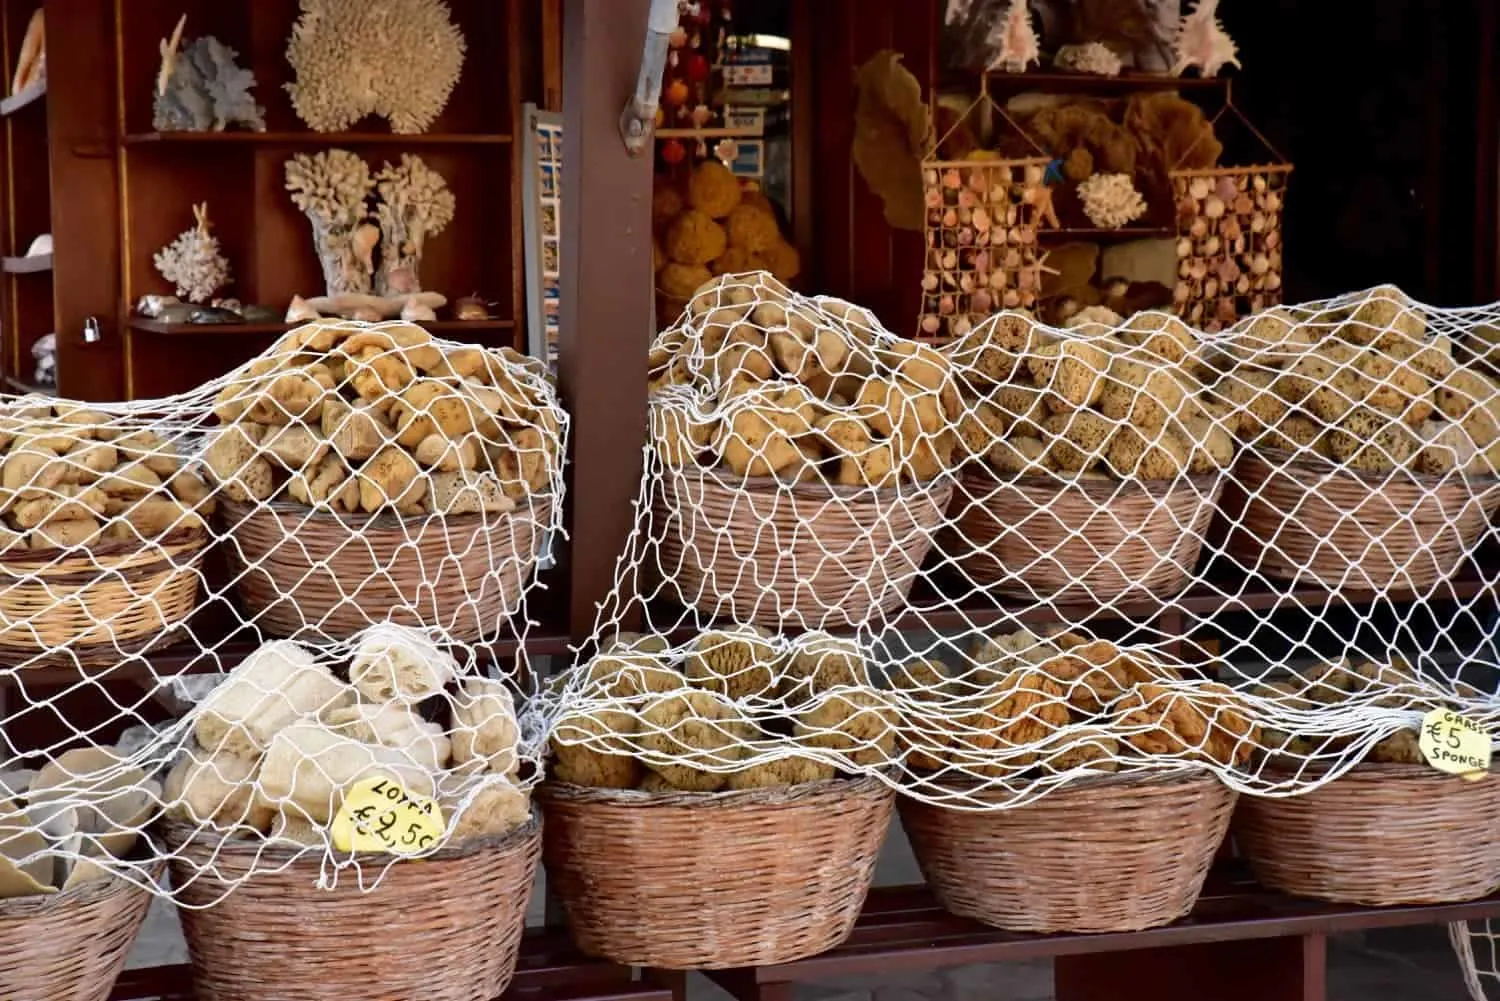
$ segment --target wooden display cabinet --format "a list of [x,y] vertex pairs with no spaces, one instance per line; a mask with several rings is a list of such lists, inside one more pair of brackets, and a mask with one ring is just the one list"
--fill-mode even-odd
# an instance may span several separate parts
[[[342,134],[312,132],[295,115],[284,86],[293,76],[284,51],[299,9],[296,0],[230,4],[194,0],[48,0],[49,43],[62,60],[53,70],[82,76],[68,96],[69,135],[53,138],[54,187],[90,190],[95,209],[106,209],[114,225],[100,225],[60,250],[59,275],[92,284],[59,299],[59,327],[71,331],[97,315],[104,337],[96,346],[68,336],[60,350],[66,393],[93,399],[157,397],[188,390],[262,351],[287,324],[168,325],[134,314],[140,296],[174,291],[155,269],[153,254],[193,223],[192,205],[206,201],[213,229],[232,268],[233,282],[222,294],[284,312],[292,296],[325,293],[310,224],[284,190],[283,165],[292,155],[341,148],[360,154],[376,169],[412,152],[445,178],[457,201],[455,217],[444,231],[428,239],[422,266],[423,288],[455,298],[476,294],[491,303],[492,320],[436,323],[433,330],[446,338],[495,346],[516,344],[523,327],[522,246],[514,135],[521,103],[541,93],[538,55],[527,43],[542,20],[543,0],[449,0],[468,47],[461,78],[440,118],[422,135],[395,135],[384,120],[368,118]],[[152,130],[152,102],[160,62],[159,45],[185,13],[184,41],[212,34],[237,51],[240,63],[256,75],[255,99],[266,109],[266,132],[163,133]],[[81,215],[58,222],[58,229],[84,226]],[[108,97],[105,115],[95,110]]]
[[[33,238],[50,231],[50,186],[46,81],[0,100],[0,139],[4,146],[0,172],[4,200],[0,202],[0,351],[0,378],[5,392],[51,392],[51,388],[33,386],[34,360],[31,350],[38,340],[54,330],[53,313],[52,255],[25,256]],[[42,0],[0,0],[0,75],[0,92],[8,93],[18,55],[29,21]]]

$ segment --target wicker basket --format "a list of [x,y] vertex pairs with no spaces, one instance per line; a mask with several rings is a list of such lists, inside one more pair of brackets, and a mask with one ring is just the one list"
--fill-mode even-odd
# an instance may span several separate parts
[[967,577],[994,595],[1034,600],[1039,597],[1058,602],[1085,601],[1101,604],[1150,596],[1166,597],[1179,593],[1188,584],[1223,489],[1222,475],[1191,476],[1172,481],[1128,481],[1081,479],[1065,484],[1052,477],[1034,476],[1003,479],[986,470],[965,470],[954,505],[955,527],[939,544]]
[[1229,542],[1229,552],[1245,569],[1274,579],[1311,583],[1330,589],[1422,591],[1456,574],[1486,531],[1490,516],[1500,502],[1500,491],[1492,481],[1405,474],[1376,475],[1354,471],[1317,458],[1300,458],[1278,450],[1246,451],[1238,463],[1236,481],[1241,494],[1225,507],[1239,518]]
[[0,900],[0,998],[29,1001],[104,1001],[109,997],[146,916],[153,895],[149,891],[117,877],[92,881],[76,888],[51,895]]
[[162,831],[174,854],[171,871],[194,973],[195,997],[201,1001],[379,1001],[394,998],[420,998],[424,1001],[491,1001],[507,989],[516,965],[542,838],[536,819],[505,837],[470,841],[418,861],[393,863],[373,889],[361,889],[356,873],[342,872],[334,889],[318,889],[322,858],[292,858],[293,851],[253,840],[225,840],[197,835],[194,827],[169,821]]
[[1424,764],[1362,764],[1323,786],[1290,798],[1242,798],[1234,822],[1235,843],[1264,887],[1295,895],[1369,906],[1458,902],[1485,896],[1500,889],[1500,842],[1491,833],[1500,828],[1500,777],[1472,782],[1443,774]]
[[695,469],[668,469],[653,503],[653,524],[660,533],[659,565],[664,578],[673,581],[685,605],[710,614],[772,627],[791,626],[808,629],[850,627],[866,624],[874,613],[889,613],[905,604],[952,494],[952,482],[945,479],[928,485],[878,489],[813,484],[788,486],[770,478],[738,479]]
[[180,529],[155,542],[107,544],[84,552],[59,550],[11,550],[0,557],[0,664],[40,663],[63,658],[88,666],[114,665],[124,658],[169,645],[196,606],[207,534],[203,529]]
[[670,969],[732,968],[788,962],[822,952],[843,942],[852,931],[872,880],[876,859],[889,824],[894,794],[877,776],[832,779],[789,788],[725,793],[654,794],[545,783],[539,795],[548,823],[544,851],[549,887],[563,904],[574,939],[583,952],[623,964]]
[[349,516],[317,511],[284,501],[255,507],[227,502],[221,508],[233,542],[226,548],[240,597],[260,628],[278,636],[314,635],[344,639],[377,621],[440,627],[455,640],[471,641],[493,634],[498,623],[519,609],[521,594],[538,561],[551,506],[549,498],[536,496],[509,515],[469,515],[404,519],[388,514]]
[[1158,775],[1091,778],[1061,788],[1026,806],[978,811],[957,810],[902,798],[900,816],[926,880],[946,911],[1006,930],[1041,933],[1068,932],[1087,933],[1135,931],[1167,924],[1191,912],[1230,821],[1236,794],[1208,772],[1194,771]]

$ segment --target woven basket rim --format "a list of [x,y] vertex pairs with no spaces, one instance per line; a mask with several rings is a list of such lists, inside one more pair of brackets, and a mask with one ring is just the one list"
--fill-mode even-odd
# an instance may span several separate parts
[[1065,479],[1061,477],[1035,474],[1002,475],[989,467],[975,464],[961,473],[963,484],[980,483],[1011,487],[1024,490],[1051,490],[1058,493],[1073,491],[1084,494],[1095,500],[1115,499],[1123,493],[1143,492],[1152,496],[1164,496],[1185,485],[1210,488],[1201,492],[1208,496],[1228,475],[1228,470],[1219,470],[1209,473],[1190,473],[1170,479],[1120,479],[1113,477],[1102,479],[1079,477]]
[[[1221,783],[1217,775],[1208,769],[1191,765],[1183,765],[1179,767],[1083,775],[1058,784],[1050,789],[1040,798],[1030,803],[1042,802],[1051,797],[1070,792],[1092,792],[1127,787],[1172,786],[1194,784]],[[1009,800],[1012,796],[1002,788],[996,788],[980,779],[963,778],[946,780],[932,784],[941,790],[972,795],[977,788],[979,799]],[[902,800],[913,798],[903,795]]]
[[1245,445],[1241,454],[1245,457],[1257,461],[1275,471],[1287,473],[1305,484],[1312,481],[1340,475],[1363,484],[1374,490],[1391,484],[1420,486],[1428,489],[1485,484],[1489,488],[1500,486],[1500,476],[1490,475],[1472,476],[1460,470],[1442,474],[1428,474],[1399,469],[1378,473],[1354,469],[1321,456],[1309,456],[1277,448]]
[[669,474],[681,479],[690,479],[689,468],[702,481],[723,490],[755,494],[787,494],[816,498],[838,498],[846,500],[870,499],[879,502],[899,502],[934,495],[952,480],[952,471],[948,470],[927,481],[890,487],[820,483],[787,483],[774,477],[739,477],[719,466],[708,469],[696,466],[686,467],[668,467]]
[[336,524],[346,529],[360,530],[372,527],[395,527],[437,519],[443,523],[462,527],[473,524],[487,524],[518,515],[524,510],[535,510],[552,501],[552,493],[543,492],[527,494],[512,511],[501,513],[470,513],[454,515],[432,514],[405,516],[388,511],[349,514],[306,506],[293,501],[281,500],[266,502],[248,503],[225,499],[220,504],[221,511],[243,512],[251,514],[264,509],[283,522],[290,515],[327,525]]
[[1288,162],[1230,167],[1190,168],[1173,168],[1168,171],[1168,179],[1179,177],[1189,178],[1200,176],[1229,176],[1240,173],[1246,174],[1263,173],[1291,173],[1295,164]]
[[938,168],[957,167],[992,167],[1001,168],[1017,166],[1046,166],[1053,162],[1051,158],[1044,156],[982,159],[981,158],[961,159],[947,159],[925,158],[921,161],[921,166]]
[[100,559],[124,559],[138,555],[149,555],[157,559],[165,558],[168,550],[184,551],[205,546],[209,540],[209,530],[198,527],[184,527],[173,530],[163,537],[147,540],[111,542],[81,550],[76,547],[57,547],[36,550],[11,548],[0,553],[0,572],[13,569],[51,569],[57,566],[59,555],[64,562],[77,561],[83,564],[86,555],[89,566],[80,565],[80,569],[93,569]]
[[584,786],[549,780],[538,786],[538,798],[587,805],[611,805],[648,808],[694,807],[706,809],[736,809],[746,807],[781,805],[834,796],[857,795],[888,787],[879,777],[871,775],[841,776],[781,787],[713,792],[688,792],[655,793],[636,789],[614,789]]
[[[1330,782],[1334,783],[1349,777],[1369,779],[1378,778],[1382,781],[1412,781],[1436,779],[1453,779],[1462,781],[1458,776],[1442,772],[1429,765],[1409,762],[1376,762],[1365,760],[1357,763]],[[1322,774],[1332,770],[1335,766],[1329,763],[1310,762],[1301,768],[1291,767],[1275,756],[1268,756],[1262,763],[1263,770],[1285,775],[1313,773]],[[1487,774],[1493,776],[1500,774],[1500,761],[1494,761]]]
[[[75,887],[48,894],[31,894],[0,900],[0,921],[37,918],[56,910],[76,905],[90,906],[113,897],[148,891],[131,881],[112,873],[108,877],[91,880]],[[165,866],[163,861],[156,861],[148,867],[152,880],[158,880]]]
[[[255,857],[281,863],[276,871],[284,871],[287,866],[322,866],[322,854],[317,849],[309,853],[309,846],[292,846],[269,840],[233,838],[221,833],[205,832],[202,826],[173,818],[158,821],[157,826],[169,846],[176,850],[189,847],[206,849],[216,857]],[[409,859],[385,853],[338,853],[341,859],[366,860],[378,858],[386,862],[413,861],[442,861],[466,858],[490,850],[515,847],[531,839],[541,830],[542,819],[538,808],[533,803],[527,823],[501,835],[485,835],[468,839],[456,845],[446,844],[434,852]]]

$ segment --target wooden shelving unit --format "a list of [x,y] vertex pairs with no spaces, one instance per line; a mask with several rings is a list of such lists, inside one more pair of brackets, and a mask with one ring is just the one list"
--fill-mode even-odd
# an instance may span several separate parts
[[[119,346],[117,398],[147,398],[179,393],[223,373],[264,348],[288,324],[166,324],[134,314],[140,296],[173,292],[154,267],[153,254],[192,224],[192,205],[204,202],[234,278],[222,294],[281,313],[294,295],[315,296],[326,292],[310,226],[284,189],[283,166],[292,155],[341,148],[363,156],[375,170],[412,152],[445,178],[457,201],[455,219],[426,243],[421,276],[424,289],[441,293],[451,301],[474,294],[493,304],[491,321],[457,322],[443,309],[432,329],[445,337],[492,345],[514,345],[523,320],[519,187],[512,141],[523,93],[533,0],[449,0],[452,13],[468,44],[462,75],[443,113],[426,134],[394,135],[384,120],[366,119],[347,131],[326,134],[309,130],[295,115],[283,86],[294,76],[284,51],[299,10],[297,0],[258,0],[253,4],[226,4],[202,0],[74,0],[97,10],[113,29],[108,52],[115,102],[111,127],[100,150],[77,148],[77,160],[112,160],[118,240],[110,268],[119,275],[105,336]],[[234,49],[256,78],[255,99],[266,108],[266,132],[159,132],[152,127],[153,88],[159,67],[158,44],[185,13],[184,41],[212,34]]]
[[[34,366],[32,348],[38,339],[55,330],[51,255],[23,256],[34,237],[51,231],[50,208],[51,202],[46,84],[44,80],[0,101],[0,142],[4,146],[0,165],[0,327],[0,378],[5,392],[51,391],[32,385]],[[15,62],[27,24],[41,0],[0,0],[0,91],[6,89],[15,72]]]

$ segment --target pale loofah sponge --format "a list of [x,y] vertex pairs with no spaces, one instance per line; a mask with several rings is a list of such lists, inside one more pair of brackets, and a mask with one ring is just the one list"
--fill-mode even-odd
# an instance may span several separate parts
[[1094,225],[1103,229],[1117,229],[1139,218],[1146,210],[1145,200],[1135,188],[1129,175],[1121,173],[1111,174],[1094,174],[1077,185],[1077,193],[1082,203],[1085,214]]
[[300,0],[300,15],[288,43],[287,58],[297,78],[286,86],[297,114],[312,130],[332,132],[345,130],[370,113],[387,118],[394,133],[423,133],[442,112],[460,75],[466,50],[465,41],[443,0]]

